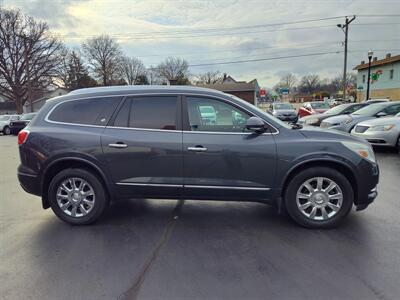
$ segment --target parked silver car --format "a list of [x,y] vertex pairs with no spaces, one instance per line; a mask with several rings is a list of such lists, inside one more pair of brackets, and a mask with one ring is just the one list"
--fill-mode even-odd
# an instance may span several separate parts
[[359,123],[355,126],[351,132],[352,135],[360,137],[365,139],[373,145],[377,145],[395,147],[400,151],[400,112],[396,116],[392,117],[387,117],[376,119],[364,121]]
[[0,133],[1,131],[4,135],[8,135],[11,133],[10,128],[10,122],[13,121],[19,120],[19,115],[0,115]]

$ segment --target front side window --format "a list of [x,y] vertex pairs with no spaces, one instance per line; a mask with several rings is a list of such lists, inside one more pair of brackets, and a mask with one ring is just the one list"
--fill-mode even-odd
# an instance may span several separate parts
[[51,121],[66,123],[90,125],[106,125],[111,117],[119,102],[120,97],[107,97],[105,98],[100,98],[86,99],[67,101],[56,106],[48,118]]
[[387,113],[389,115],[396,115],[399,111],[400,113],[400,104],[396,105],[394,105],[390,106],[385,109],[385,113]]
[[209,98],[195,97],[187,97],[188,114],[190,127],[192,131],[224,132],[243,132],[247,131],[246,126],[246,121],[251,116],[238,108],[225,102]]
[[177,98],[176,96],[148,96],[144,97],[134,97],[126,99],[119,111],[114,121],[114,127],[126,127],[144,129],[175,130],[177,130],[177,112],[179,108]]

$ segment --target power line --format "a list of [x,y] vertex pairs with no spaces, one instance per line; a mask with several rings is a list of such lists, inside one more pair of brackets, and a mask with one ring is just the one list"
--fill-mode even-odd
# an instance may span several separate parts
[[342,52],[344,51],[333,51],[329,52],[322,52],[305,54],[295,55],[282,56],[265,58],[256,59],[244,60],[240,60],[224,62],[207,63],[199,64],[190,64],[189,67],[199,67],[204,66],[221,65],[234,64],[243,63],[256,62],[274,60],[285,59],[302,57],[319,56],[329,54],[337,54]]

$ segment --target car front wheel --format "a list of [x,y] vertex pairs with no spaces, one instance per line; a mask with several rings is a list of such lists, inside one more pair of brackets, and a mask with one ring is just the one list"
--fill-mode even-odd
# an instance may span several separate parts
[[7,126],[5,126],[3,130],[4,135],[10,135],[11,132],[9,127]]
[[289,214],[295,222],[305,227],[312,228],[329,228],[337,226],[348,214],[352,208],[353,200],[353,190],[347,178],[337,171],[333,169],[324,167],[315,167],[304,170],[298,173],[293,177],[288,186],[285,195],[285,204]]
[[57,174],[52,180],[49,186],[48,194],[50,205],[53,211],[59,218],[68,223],[74,225],[85,225],[95,222],[104,213],[108,203],[108,197],[102,183],[96,175],[85,169],[66,169]]

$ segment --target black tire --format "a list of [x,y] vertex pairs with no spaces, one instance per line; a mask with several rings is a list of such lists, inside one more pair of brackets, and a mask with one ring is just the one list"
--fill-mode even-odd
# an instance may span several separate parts
[[[336,227],[350,212],[354,201],[354,195],[352,187],[347,178],[337,171],[331,168],[325,167],[314,167],[302,171],[296,174],[290,181],[286,188],[284,197],[285,201],[285,205],[288,213],[293,220],[300,225],[309,228],[320,228],[320,229]],[[334,181],[341,189],[343,196],[343,200],[342,205],[335,215],[326,220],[313,220],[304,215],[297,206],[296,199],[297,191],[304,182],[315,177],[324,177]]]
[[6,135],[10,135],[11,131],[9,126],[5,126],[3,129],[3,134]]
[[398,136],[396,147],[395,147],[398,153],[400,154],[400,134],[399,137]]
[[[48,191],[48,197],[50,205],[54,213],[62,220],[72,225],[85,225],[93,223],[103,215],[108,205],[109,201],[107,193],[101,180],[91,172],[84,169],[72,168],[70,169],[66,169],[60,172],[51,180]],[[94,192],[95,200],[93,207],[86,215],[79,217],[74,217],[66,214],[60,207],[57,202],[57,198],[56,197],[58,188],[61,183],[68,178],[81,178],[91,185]]]

